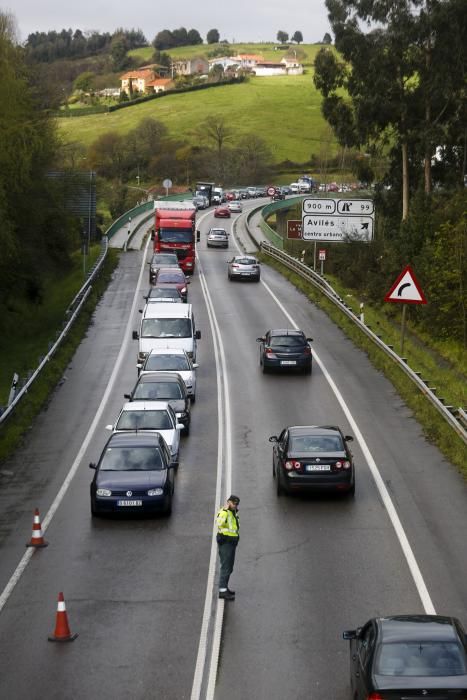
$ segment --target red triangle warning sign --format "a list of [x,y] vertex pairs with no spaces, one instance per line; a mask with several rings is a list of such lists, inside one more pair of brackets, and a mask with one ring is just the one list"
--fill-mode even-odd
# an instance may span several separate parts
[[426,304],[427,301],[421,288],[410,266],[407,266],[402,272],[394,283],[387,295],[385,296],[384,301],[391,302],[421,304]]

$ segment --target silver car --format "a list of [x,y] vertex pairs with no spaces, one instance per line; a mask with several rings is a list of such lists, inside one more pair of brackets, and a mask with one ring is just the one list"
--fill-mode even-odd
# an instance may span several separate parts
[[171,453],[171,465],[177,467],[179,463],[180,439],[180,431],[185,427],[178,420],[173,409],[167,401],[135,401],[125,403],[114,425],[107,425],[106,429],[114,432],[138,432],[143,431],[158,432],[164,439]]
[[188,395],[194,403],[196,399],[196,371],[198,364],[192,362],[185,351],[180,348],[162,348],[158,349],[153,349],[147,357],[143,366],[138,368],[141,374],[160,372],[178,373],[182,378],[186,386]]
[[260,265],[258,261],[255,257],[248,255],[236,255],[228,263],[228,280],[241,279],[249,279],[258,282],[260,281]]
[[218,247],[229,248],[228,232],[224,229],[218,228],[211,228],[208,234],[207,239],[207,247]]

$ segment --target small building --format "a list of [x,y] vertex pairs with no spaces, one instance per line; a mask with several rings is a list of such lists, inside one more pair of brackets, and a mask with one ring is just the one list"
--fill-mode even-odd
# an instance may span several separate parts
[[287,75],[287,70],[285,66],[282,62],[263,61],[257,63],[255,67],[252,69],[254,74],[258,77],[266,77],[278,75]]
[[249,69],[254,70],[256,65],[264,61],[264,57],[260,55],[250,54],[239,54],[231,58],[243,69]]
[[299,75],[303,74],[304,69],[302,64],[298,62],[298,59],[290,57],[283,57],[280,62],[283,63],[286,68],[288,75]]
[[146,88],[147,88],[147,92],[151,93],[155,93],[164,92],[168,90],[173,89],[174,83],[172,79],[168,78],[158,78],[154,80],[149,82],[148,81]]
[[172,77],[176,75],[181,76],[181,75],[186,76],[207,74],[209,70],[209,63],[204,57],[195,57],[191,59],[182,59],[172,62]]
[[216,57],[208,60],[209,67],[210,71],[216,65],[221,65],[224,70],[225,71],[232,68],[239,66],[239,61],[233,57]]
[[120,77],[121,85],[121,91],[129,94],[134,91],[143,94],[147,92],[147,87],[148,83],[156,79],[161,78],[159,74],[155,72],[153,68],[147,68],[129,71]]

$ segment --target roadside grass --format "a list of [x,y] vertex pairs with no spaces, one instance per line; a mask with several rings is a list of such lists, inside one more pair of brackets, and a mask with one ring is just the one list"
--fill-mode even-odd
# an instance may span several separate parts
[[[47,288],[42,306],[31,309],[26,306],[18,308],[18,318],[21,318],[21,327],[19,323],[8,332],[8,343],[4,338],[0,345],[1,373],[1,383],[0,387],[2,404],[6,405],[13,373],[15,371],[23,378],[38,365],[39,358],[47,353],[50,341],[56,338],[57,329],[61,327],[67,307],[82,284],[81,260],[77,260],[76,268],[68,275]],[[111,275],[118,261],[118,252],[110,248],[100,276],[94,284],[91,292],[81,312],[64,341],[13,413],[0,427],[0,461],[11,455],[31,425],[34,418],[45,404],[85,334],[96,305],[109,283]],[[93,246],[93,255],[97,258],[101,246]]]
[[340,150],[336,141],[328,142],[329,130],[321,113],[321,96],[314,87],[311,72],[300,76],[279,76],[251,79],[244,83],[217,87],[211,90],[170,95],[114,112],[81,116],[71,119],[57,119],[58,128],[65,142],[80,142],[87,147],[97,138],[110,130],[123,135],[134,129],[143,118],[151,117],[165,124],[171,137],[194,145],[199,143],[199,126],[210,115],[218,115],[225,118],[236,138],[251,133],[260,134],[270,149],[275,163],[286,159],[297,162],[308,161],[312,155],[319,156],[325,140],[328,158],[334,155]]
[[[261,55],[265,60],[272,61],[280,61],[288,52],[284,50],[275,50],[275,46],[274,42],[266,42],[264,43],[235,43],[226,45],[225,48],[237,55],[238,53]],[[204,44],[193,46],[179,47],[165,51],[175,60],[202,56],[207,58],[207,54],[218,48],[223,44]],[[290,52],[297,51],[299,58],[302,51],[305,55],[303,60],[299,59],[303,65],[313,65],[317,52],[325,45],[313,44],[299,44],[301,45],[290,44]],[[154,51],[153,47],[142,47],[128,52],[128,56],[147,61],[150,61]],[[328,46],[331,50],[335,50],[332,46]]]
[[[455,465],[463,476],[467,479],[467,447],[399,367],[375,345],[330,301],[319,292],[314,286],[267,255],[261,254],[260,258],[270,266],[276,269],[330,317],[358,347],[365,351],[373,365],[389,379],[421,425],[426,438],[437,446],[449,461]],[[445,367],[440,365],[431,347],[420,348],[420,338],[416,342],[410,337],[405,340],[404,353],[410,367],[417,371],[421,371],[423,378],[430,378],[430,385],[439,387],[438,395],[443,397],[454,406],[463,405],[462,400],[465,382],[459,382],[459,373],[463,372],[462,366]],[[393,344],[397,353],[398,334],[394,324],[389,322],[382,312],[365,306],[365,323],[372,325],[372,330],[381,335],[385,343]],[[333,280],[326,278],[357,314],[359,309],[349,301],[348,293]],[[451,347],[449,351],[451,357],[456,356]],[[439,346],[437,350],[444,349]]]

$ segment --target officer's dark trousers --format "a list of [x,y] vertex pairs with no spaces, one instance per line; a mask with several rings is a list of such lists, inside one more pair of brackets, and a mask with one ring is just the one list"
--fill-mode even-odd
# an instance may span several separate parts
[[233,541],[227,541],[218,545],[220,561],[219,589],[226,589],[228,586],[229,579],[234,567],[236,549],[238,542],[237,538],[231,538]]

